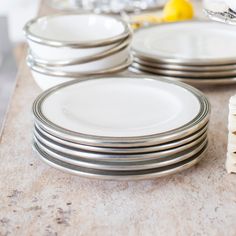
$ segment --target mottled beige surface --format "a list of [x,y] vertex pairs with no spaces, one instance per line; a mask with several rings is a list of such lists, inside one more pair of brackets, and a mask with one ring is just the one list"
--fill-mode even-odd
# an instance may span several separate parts
[[236,85],[212,87],[203,89],[209,98],[212,105],[212,114],[210,128],[210,147],[206,156],[198,165],[191,169],[175,175],[149,181],[133,182],[107,182],[85,179],[65,174],[46,165],[35,157],[31,149],[31,130],[32,126],[31,105],[34,99],[40,92],[34,83],[27,67],[23,63],[18,76],[18,83],[11,104],[0,145],[0,235],[129,235],[209,235],[230,236],[236,235],[236,175],[227,175],[224,167],[226,154],[228,102],[229,97],[236,93]]

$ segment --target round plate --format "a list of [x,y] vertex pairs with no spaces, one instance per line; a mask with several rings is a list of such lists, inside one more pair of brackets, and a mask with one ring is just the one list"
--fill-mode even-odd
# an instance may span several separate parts
[[144,60],[137,57],[133,57],[133,62],[140,64],[140,65],[152,67],[159,69],[163,69],[181,71],[190,71],[195,73],[196,72],[214,72],[223,71],[221,72],[236,70],[236,64],[228,65],[209,66],[188,66],[168,63],[158,63],[152,60]]
[[121,154],[105,153],[98,153],[85,151],[73,148],[71,148],[67,146],[59,144],[47,139],[47,138],[42,136],[36,131],[34,131],[34,138],[38,144],[38,141],[49,149],[56,151],[54,152],[59,152],[67,156],[70,156],[75,158],[73,159],[79,158],[83,158],[86,160],[93,160],[111,162],[132,162],[145,161],[149,160],[164,159],[162,158],[168,159],[169,156],[175,155],[181,153],[181,155],[188,150],[194,147],[204,140],[207,136],[206,132],[202,136],[195,140],[187,144],[171,149],[159,151],[157,152],[147,153],[125,154],[126,153]]
[[[192,85],[218,85],[235,84],[236,82],[236,77],[232,77],[216,78],[207,79],[201,78],[190,78],[165,76],[163,77],[167,79],[167,80],[184,82],[185,83]],[[145,76],[147,75],[145,74],[157,75],[151,71],[145,69],[145,70],[138,68],[140,69],[138,69],[131,66],[129,67],[129,71],[130,71],[137,74],[141,74]]]
[[133,61],[132,66],[133,67],[138,69],[150,71],[158,75],[171,76],[178,77],[197,78],[201,79],[202,78],[213,78],[211,79],[217,78],[228,77],[232,77],[236,76],[236,70],[228,71],[207,72],[203,72],[197,71],[199,72],[187,71],[179,71],[175,70],[161,69],[154,67],[149,66],[140,64]]
[[[106,145],[113,145],[128,146],[133,144],[137,146],[148,146],[152,145],[152,139],[164,142],[172,141],[174,135],[175,139],[183,137],[192,130],[197,130],[206,123],[207,114],[203,117],[202,111],[209,105],[205,97],[198,91],[185,85],[173,83],[169,81],[149,77],[141,79],[136,77],[132,78],[111,78],[106,78],[94,79],[86,80],[81,82],[75,81],[67,83],[46,91],[36,99],[33,109],[37,122],[52,134],[60,134],[64,139],[81,143],[101,146]],[[198,125],[194,125],[196,121]]]
[[118,148],[100,147],[84,145],[67,141],[56,137],[52,135],[39,126],[39,125],[35,124],[34,130],[39,133],[42,137],[44,137],[61,145],[63,145],[67,146],[71,148],[76,148],[81,150],[99,153],[103,153],[124,154],[145,153],[161,151],[174,148],[187,144],[198,138],[204,133],[207,131],[208,125],[207,123],[203,128],[202,128],[195,133],[191,134],[190,136],[186,137],[183,139],[176,140],[172,142],[167,143],[160,145],[147,147],[127,148]]
[[214,22],[200,21],[191,21],[187,22],[183,22],[164,24],[141,28],[134,33],[132,48],[134,55],[143,59],[151,59],[158,62],[188,65],[213,65],[236,64],[236,31],[232,30],[232,27]]
[[66,154],[53,149],[41,142],[35,137],[34,141],[40,149],[46,153],[53,158],[76,166],[95,169],[102,170],[126,171],[141,170],[152,169],[165,166],[171,165],[182,161],[191,157],[199,152],[206,145],[207,141],[207,136],[205,135],[202,140],[192,147],[184,151],[174,154],[169,155],[171,156],[166,156],[158,158],[155,158],[148,160],[130,161],[132,162],[126,161],[120,162],[108,160],[108,161],[98,159],[96,160]]
[[173,174],[191,167],[199,162],[203,157],[208,145],[205,145],[200,152],[190,158],[178,163],[167,166],[154,169],[135,171],[112,171],[96,170],[89,168],[85,168],[66,163],[51,157],[47,153],[43,152],[34,142],[33,148],[41,159],[48,164],[53,167],[65,172],[72,174],[78,175],[82,177],[86,177],[107,180],[116,180],[114,181],[123,180],[141,180],[146,179],[155,178],[168,175]]

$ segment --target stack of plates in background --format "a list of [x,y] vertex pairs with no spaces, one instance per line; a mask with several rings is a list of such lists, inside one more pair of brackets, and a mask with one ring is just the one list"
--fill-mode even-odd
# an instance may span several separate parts
[[34,122],[34,149],[40,158],[50,165],[64,171],[86,177],[114,180],[135,180],[158,177],[178,172],[192,166],[201,160],[206,150],[208,142],[207,135],[210,108],[207,99],[202,93],[188,85],[163,79],[157,76],[136,76],[132,77],[111,77],[93,78],[81,81],[72,81],[55,87],[42,93],[35,101],[33,106]]
[[107,74],[119,72],[127,69],[131,63],[130,50],[130,45],[132,37],[132,31],[126,22],[120,19],[105,15],[89,14],[85,14],[75,15],[55,15],[43,17],[31,20],[26,25],[24,29],[29,47],[28,64],[31,69],[34,78],[39,87],[44,90],[61,83],[84,76]]
[[185,22],[165,24],[143,28],[135,32],[132,45],[132,51],[134,56],[134,60],[130,70],[139,73],[145,72],[153,74],[166,76],[173,80],[179,80],[193,84],[202,84],[206,83],[211,84],[236,83],[236,32],[233,26],[212,22],[202,21],[198,22],[191,21]]

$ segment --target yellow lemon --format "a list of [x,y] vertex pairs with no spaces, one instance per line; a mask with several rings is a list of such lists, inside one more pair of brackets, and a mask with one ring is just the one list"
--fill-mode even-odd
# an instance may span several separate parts
[[167,2],[164,8],[163,17],[165,21],[169,22],[185,20],[192,19],[194,15],[194,12],[192,4],[187,0],[169,0],[171,1]]

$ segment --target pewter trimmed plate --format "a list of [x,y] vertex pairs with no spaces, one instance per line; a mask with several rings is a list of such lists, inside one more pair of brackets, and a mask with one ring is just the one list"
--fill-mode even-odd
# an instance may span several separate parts
[[[149,81],[153,83],[155,82],[163,83],[166,87],[177,86],[178,88],[182,88],[182,93],[185,89],[187,93],[194,95],[199,102],[200,106],[200,110],[193,120],[190,121],[185,125],[174,130],[169,132],[164,132],[156,135],[148,135],[133,137],[115,137],[109,136],[109,137],[93,135],[89,135],[76,132],[74,132],[71,130],[65,129],[51,122],[42,114],[41,109],[42,102],[49,96],[69,86],[72,86],[77,83],[81,83],[83,82],[74,81],[60,85],[49,90],[45,92],[36,99],[33,106],[33,110],[36,120],[36,122],[51,134],[55,135],[56,137],[80,143],[81,144],[85,144],[97,146],[120,147],[149,146],[170,141],[187,136],[204,126],[208,120],[209,114],[209,104],[206,98],[197,90],[184,84],[180,84],[175,82],[171,82],[160,78],[158,79],[155,77],[149,77],[145,76],[146,80],[142,76],[140,77],[135,76],[127,78],[128,80],[133,79],[132,83],[133,85],[136,78],[136,81],[141,81],[138,79],[142,78],[144,83]],[[114,77],[116,81],[124,82],[125,78],[118,77]],[[97,78],[96,81],[101,81],[103,78]],[[105,80],[111,79],[111,77],[106,77]],[[105,81],[106,84],[109,81]]]
[[[232,77],[216,78],[207,79],[203,78],[190,78],[167,76],[162,76],[168,80],[174,81],[178,81],[186,83],[192,85],[226,85],[235,84],[236,82],[236,77]],[[148,74],[153,76],[157,74],[150,72],[152,71],[138,69],[131,66],[129,67],[129,71],[134,73],[137,74],[146,76]],[[158,74],[157,76],[159,76]]]
[[191,134],[190,136],[186,137],[183,139],[176,140],[171,142],[156,146],[145,147],[129,148],[116,148],[100,147],[84,145],[77,143],[70,142],[56,137],[52,135],[39,126],[39,125],[35,124],[34,130],[36,130],[41,136],[45,136],[47,139],[55,142],[59,145],[63,145],[67,146],[71,148],[76,148],[82,150],[99,153],[104,153],[123,154],[127,154],[156,152],[159,151],[175,148],[186,144],[189,143],[198,138],[204,133],[207,131],[208,125],[207,123],[203,128],[202,128],[195,133]]
[[146,27],[138,30],[134,33],[132,48],[135,57],[138,57],[144,60],[147,59],[151,59],[161,63],[168,63],[186,65],[215,65],[236,64],[236,32],[229,26],[220,24],[215,22],[201,21],[184,21],[186,22],[171,23]]
[[236,77],[236,70],[228,71],[207,72],[203,72],[197,71],[199,72],[188,71],[184,71],[178,70],[180,71],[175,70],[161,69],[149,66],[144,65],[134,62],[133,61],[132,66],[134,68],[152,72],[158,75],[170,76],[177,77],[197,78],[200,79],[210,78],[212,79],[216,78],[229,77]]
[[122,180],[141,180],[155,178],[164,176],[176,173],[182,171],[191,167],[198,163],[204,156],[206,150],[208,145],[206,144],[205,146],[199,153],[192,157],[176,164],[171,165],[154,169],[137,171],[112,171],[96,170],[89,168],[85,168],[76,166],[63,162],[51,157],[44,152],[34,143],[33,147],[39,158],[51,166],[65,172],[83,177],[93,178],[107,180],[113,180],[117,181]]
[[229,65],[205,66],[188,66],[175,64],[165,63],[158,63],[153,60],[144,60],[134,56],[133,61],[134,62],[144,66],[157,68],[158,69],[164,69],[178,71],[190,71],[195,73],[196,72],[215,72],[222,71],[220,72],[231,71],[236,70],[236,64]]
[[197,139],[185,145],[171,149],[148,153],[125,154],[101,153],[91,152],[77,149],[68,147],[64,145],[58,144],[42,136],[36,131],[34,131],[34,137],[36,142],[39,142],[49,149],[59,152],[65,155],[72,156],[75,158],[73,159],[79,158],[83,158],[87,160],[93,160],[111,162],[133,162],[153,160],[162,159],[168,159],[167,157],[181,153],[180,155],[185,152],[186,152],[190,149],[191,149],[207,138],[207,134],[205,133]]
[[152,169],[165,166],[171,165],[180,162],[189,158],[198,153],[207,143],[207,137],[208,136],[204,135],[201,141],[199,138],[198,143],[184,151],[178,152],[180,153],[173,154],[158,158],[155,158],[148,160],[127,161],[123,159],[125,161],[117,161],[112,158],[106,161],[102,159],[93,159],[80,157],[66,154],[49,147],[40,141],[34,136],[34,141],[40,149],[46,153],[53,158],[76,166],[95,169],[101,170],[124,171],[143,170]]

